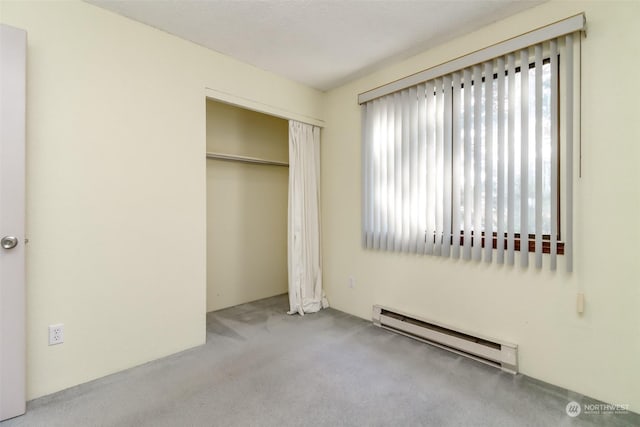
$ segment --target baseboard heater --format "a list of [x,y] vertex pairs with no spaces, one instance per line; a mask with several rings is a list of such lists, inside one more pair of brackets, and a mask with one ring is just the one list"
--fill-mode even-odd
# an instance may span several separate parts
[[496,340],[491,338],[483,337],[453,328],[392,309],[374,304],[372,317],[375,325],[409,337],[470,358],[514,374],[518,372],[517,355],[517,345]]

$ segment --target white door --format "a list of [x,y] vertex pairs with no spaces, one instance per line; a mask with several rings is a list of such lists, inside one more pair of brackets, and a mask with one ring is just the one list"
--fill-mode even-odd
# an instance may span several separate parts
[[25,135],[26,55],[26,31],[0,24],[0,421],[20,415],[25,412],[26,391],[25,298],[25,235],[24,231],[25,215]]

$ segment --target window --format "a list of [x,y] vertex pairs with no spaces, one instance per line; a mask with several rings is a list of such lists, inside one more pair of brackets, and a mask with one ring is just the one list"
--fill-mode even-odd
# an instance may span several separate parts
[[[548,253],[551,270],[556,268],[557,256],[569,252],[572,230],[571,217],[573,166],[573,98],[574,76],[573,43],[580,38],[570,34],[517,50],[371,99],[363,103],[363,245],[368,248],[447,256],[514,264],[515,252],[521,251],[520,261],[523,266],[528,266],[530,250],[534,255],[536,268],[542,267],[544,253]],[[571,270],[570,259],[566,267]]]

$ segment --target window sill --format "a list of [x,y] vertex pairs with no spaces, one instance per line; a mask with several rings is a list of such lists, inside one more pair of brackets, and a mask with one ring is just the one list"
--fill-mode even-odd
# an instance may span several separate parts
[[[542,253],[548,254],[551,253],[551,243],[548,235],[543,236],[542,245]],[[514,240],[514,251],[520,251],[522,246],[520,235],[516,233]],[[535,252],[535,236],[530,235],[528,241],[528,252]],[[564,255],[564,242],[558,241],[557,244],[557,255]],[[498,246],[498,239],[495,233],[491,240],[492,248],[497,250]],[[460,246],[464,246],[464,236],[461,232],[460,241]],[[504,249],[507,250],[508,246],[508,242],[505,235],[504,242]],[[485,237],[483,234],[482,238],[481,247],[485,248]],[[473,245],[474,236],[471,236],[471,244]]]

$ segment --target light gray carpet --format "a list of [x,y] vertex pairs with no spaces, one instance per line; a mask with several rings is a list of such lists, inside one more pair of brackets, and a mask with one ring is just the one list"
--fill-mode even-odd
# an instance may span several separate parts
[[401,426],[558,426],[566,425],[607,426],[640,426],[640,415],[581,415],[571,419],[564,410],[569,401],[594,402],[579,395],[520,375],[515,376],[376,327],[371,323],[331,309],[302,317],[286,315],[288,300],[284,295],[211,313],[207,317],[207,345],[32,401],[26,415],[0,424],[4,427],[25,426]]

